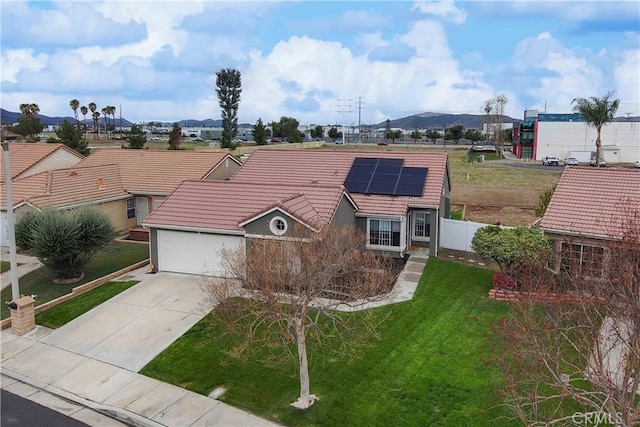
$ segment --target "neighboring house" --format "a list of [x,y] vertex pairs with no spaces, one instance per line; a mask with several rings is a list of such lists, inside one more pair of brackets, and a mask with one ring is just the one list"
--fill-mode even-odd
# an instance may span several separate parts
[[[126,229],[134,214],[126,209],[125,201],[131,197],[125,190],[120,179],[120,174],[117,165],[106,165],[93,167],[61,169],[43,172],[23,178],[12,181],[12,191],[13,207],[16,217],[25,212],[35,209],[39,210],[48,207],[60,210],[65,210],[84,205],[94,205],[105,213],[111,218],[116,229]],[[7,205],[5,183],[2,183],[0,202],[2,214],[2,245],[6,246],[6,221]]]
[[412,247],[425,247],[433,255],[437,254],[439,243],[440,218],[450,216],[450,184],[447,158],[446,154],[391,152],[319,151],[284,151],[256,150],[228,182],[206,182],[184,181],[142,224],[150,229],[151,261],[157,270],[197,274],[224,275],[220,252],[222,248],[244,248],[255,239],[289,239],[296,223],[318,232],[327,226],[353,224],[368,235],[367,247],[386,255],[401,257]]
[[[40,173],[46,171],[57,169],[62,169],[72,167],[85,157],[62,144],[44,143],[19,143],[9,142],[9,155],[12,180],[22,178]],[[0,182],[5,182],[4,158],[5,152],[2,150],[0,165]]]
[[543,217],[538,224],[550,240],[555,251],[555,259],[553,267],[556,272],[577,267],[583,276],[600,277],[606,271],[607,253],[606,245],[608,241],[621,238],[624,231],[623,220],[629,218],[629,212],[640,212],[640,171],[631,169],[614,168],[598,169],[587,167],[573,167],[564,169],[553,196]]
[[103,149],[92,153],[76,166],[80,167],[113,164],[118,165],[122,182],[124,187],[131,197],[127,202],[135,212],[135,222],[129,226],[141,225],[145,217],[154,209],[184,180],[194,179],[201,180],[226,180],[240,167],[240,161],[223,152],[203,151],[175,151],[112,149]]
[[[17,216],[29,209],[40,209],[47,206],[62,210],[88,204],[97,206],[109,215],[117,231],[130,230],[131,237],[141,240],[148,240],[148,231],[137,227],[154,208],[185,179],[225,180],[241,165],[239,161],[225,153],[212,152],[161,151],[106,149],[90,155],[70,169],[62,169],[29,176],[12,181],[14,211]],[[8,246],[6,224],[6,205],[4,184],[2,184],[2,246]]]

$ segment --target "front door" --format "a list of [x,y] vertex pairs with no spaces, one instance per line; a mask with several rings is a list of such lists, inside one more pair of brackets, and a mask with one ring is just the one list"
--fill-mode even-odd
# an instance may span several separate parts
[[136,215],[136,219],[137,225],[141,225],[144,220],[149,213],[148,201],[148,197],[136,197],[135,200]]

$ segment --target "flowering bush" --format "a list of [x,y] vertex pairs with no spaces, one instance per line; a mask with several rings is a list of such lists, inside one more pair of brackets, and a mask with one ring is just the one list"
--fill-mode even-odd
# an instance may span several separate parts
[[509,290],[519,290],[519,285],[517,281],[511,277],[501,272],[498,272],[493,277],[493,287],[498,289]]

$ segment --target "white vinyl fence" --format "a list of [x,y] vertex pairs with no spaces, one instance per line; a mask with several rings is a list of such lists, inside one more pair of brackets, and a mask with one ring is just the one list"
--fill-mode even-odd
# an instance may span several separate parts
[[[441,223],[441,234],[440,247],[448,249],[466,251],[472,252],[471,246],[471,242],[477,230],[491,224],[480,223],[474,222],[449,219],[442,218]],[[500,226],[503,228],[511,228],[513,227],[508,227]]]

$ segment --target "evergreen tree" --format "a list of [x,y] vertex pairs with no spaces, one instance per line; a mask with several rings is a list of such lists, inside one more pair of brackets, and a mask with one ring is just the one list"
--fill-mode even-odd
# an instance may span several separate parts
[[88,155],[89,153],[88,143],[83,137],[82,130],[65,119],[62,125],[55,133],[58,139],[65,145],[83,155]]

